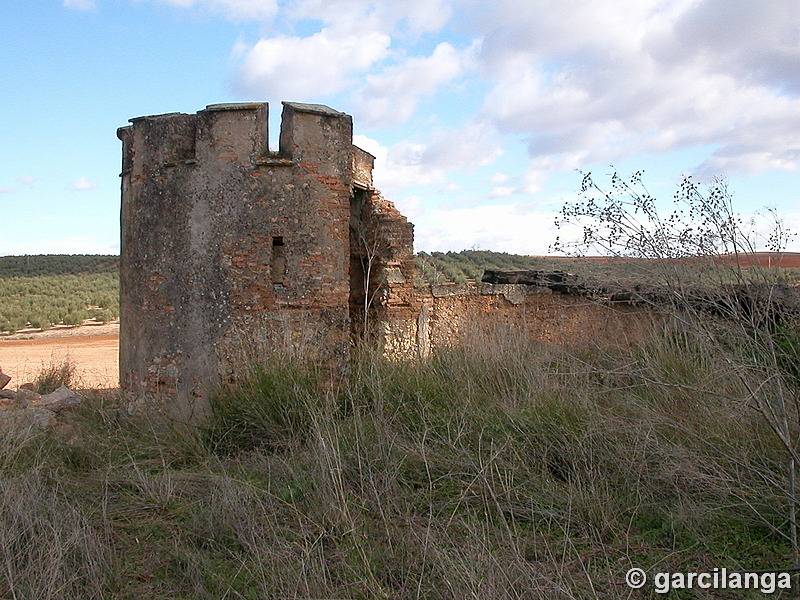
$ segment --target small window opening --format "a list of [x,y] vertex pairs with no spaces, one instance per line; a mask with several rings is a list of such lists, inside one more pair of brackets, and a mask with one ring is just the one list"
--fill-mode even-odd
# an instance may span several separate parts
[[284,248],[285,249],[283,236],[273,236],[272,241],[271,279],[273,284],[280,285],[284,285],[284,277],[286,268]]

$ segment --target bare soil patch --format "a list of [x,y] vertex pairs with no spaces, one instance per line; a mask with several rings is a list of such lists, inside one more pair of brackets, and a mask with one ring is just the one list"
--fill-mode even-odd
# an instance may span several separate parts
[[119,328],[118,323],[100,326],[88,326],[64,329],[53,329],[40,332],[23,332],[0,338],[0,368],[12,378],[8,388],[15,388],[24,383],[34,380],[44,366],[68,360],[76,366],[76,381],[73,387],[84,388],[118,388],[118,368]]

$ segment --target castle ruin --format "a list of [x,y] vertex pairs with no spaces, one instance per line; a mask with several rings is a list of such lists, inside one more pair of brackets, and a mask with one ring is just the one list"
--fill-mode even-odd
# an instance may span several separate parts
[[310,348],[331,365],[344,362],[355,338],[373,336],[386,352],[401,356],[426,355],[431,349],[453,342],[465,324],[479,321],[523,328],[543,340],[623,326],[619,311],[529,285],[414,286],[413,226],[372,185],[373,156],[352,144],[352,117],[325,106],[284,102],[278,151],[269,151],[267,103],[216,104],[194,114],[174,113],[130,119],[132,124],[117,131],[123,145],[122,190],[120,381],[128,411],[165,410],[184,420],[201,415],[211,394],[264,348]]

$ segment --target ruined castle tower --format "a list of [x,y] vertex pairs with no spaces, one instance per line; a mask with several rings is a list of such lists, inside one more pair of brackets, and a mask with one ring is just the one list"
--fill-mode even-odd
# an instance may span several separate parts
[[322,105],[284,103],[278,152],[268,150],[268,107],[267,103],[214,104],[195,114],[168,114],[135,118],[117,133],[123,144],[122,195],[120,378],[124,402],[130,411],[163,409],[185,420],[202,415],[210,394],[263,350],[280,346],[318,353],[320,360],[341,361],[370,313],[380,317],[393,309],[415,314],[413,292],[413,228],[372,186],[373,157],[352,144],[352,118]]

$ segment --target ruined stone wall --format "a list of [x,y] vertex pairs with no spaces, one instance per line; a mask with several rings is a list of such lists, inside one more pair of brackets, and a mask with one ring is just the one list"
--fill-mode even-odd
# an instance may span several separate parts
[[417,293],[418,303],[414,311],[390,311],[382,324],[385,347],[395,354],[403,356],[425,355],[437,349],[457,344],[475,332],[510,331],[524,333],[532,339],[548,343],[581,345],[586,346],[634,343],[642,340],[648,333],[653,317],[648,311],[627,305],[612,305],[589,299],[557,293],[543,287],[512,285],[473,284],[433,286]]
[[195,115],[173,114],[131,119],[132,125],[118,130],[123,143],[121,289],[120,377],[127,408],[135,410],[154,404],[189,420],[202,411],[209,393],[263,346],[288,342],[323,349],[327,360],[346,353],[349,343],[349,225],[353,162],[351,117],[323,106],[284,103],[279,153],[268,152],[267,104],[212,105]]

